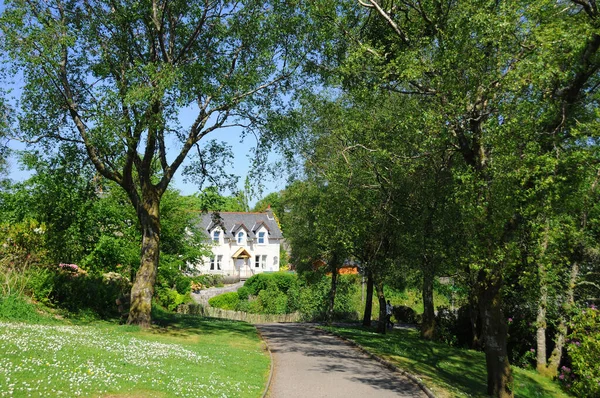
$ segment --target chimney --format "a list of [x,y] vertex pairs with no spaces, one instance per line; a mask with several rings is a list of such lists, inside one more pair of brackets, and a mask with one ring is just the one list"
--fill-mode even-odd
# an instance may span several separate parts
[[265,211],[265,212],[267,215],[268,220],[274,220],[274,216],[273,212],[271,208],[271,207],[270,203]]

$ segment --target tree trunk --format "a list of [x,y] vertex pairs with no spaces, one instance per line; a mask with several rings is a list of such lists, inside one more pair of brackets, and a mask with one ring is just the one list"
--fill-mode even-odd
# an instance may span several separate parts
[[480,334],[480,327],[479,296],[479,291],[476,283],[471,283],[471,286],[469,290],[468,301],[469,316],[471,329],[471,339],[470,348],[476,350],[481,350],[482,348]]
[[539,261],[538,259],[538,272],[540,283],[540,298],[538,304],[538,310],[536,320],[536,325],[537,329],[536,334],[536,344],[537,348],[536,357],[536,367],[539,373],[545,374],[547,370],[546,330],[547,324],[546,317],[548,297],[547,274],[545,264],[545,254],[547,249],[549,236],[549,225],[546,224]]
[[135,281],[132,287],[130,300],[131,304],[127,323],[137,325],[146,328],[151,325],[151,306],[157,274],[159,259],[160,227],[159,206],[159,199],[145,201],[138,212],[138,216],[141,226],[143,234],[141,252],[141,262],[140,267],[136,274]]
[[544,374],[550,377],[555,377],[558,375],[558,371],[562,358],[562,353],[565,341],[565,337],[567,332],[567,327],[565,323],[564,319],[562,319],[558,327],[557,333],[555,339],[555,346],[551,354],[546,368]]
[[372,308],[373,300],[373,287],[374,289],[373,278],[371,272],[367,270],[367,288],[365,306],[363,317],[363,323],[362,321],[363,326],[367,327],[371,327]]
[[331,262],[331,273],[332,271],[331,280],[331,286],[329,298],[329,303],[327,317],[327,323],[330,327],[333,320],[335,301],[337,286],[338,269],[337,266],[337,258],[334,257]]
[[433,339],[435,330],[435,317],[433,297],[434,270],[426,255],[423,255],[423,288],[422,295],[424,307],[421,329],[421,337],[428,340]]
[[[545,373],[550,376],[555,377],[558,373],[559,366],[561,362],[563,349],[567,332],[567,328],[565,318],[565,316],[563,315],[554,340],[555,342],[555,346],[548,361],[548,365]],[[578,262],[574,262],[570,274],[569,285],[566,293],[567,295],[566,306],[569,310],[574,304],[574,290],[579,273],[579,266]]]
[[544,374],[546,373],[547,362],[546,341],[546,317],[547,295],[547,288],[541,288],[541,296],[538,305],[538,312],[536,320],[537,327],[536,336],[536,344],[537,348],[536,357],[536,367],[539,373]]
[[386,333],[387,326],[386,317],[386,303],[385,299],[384,292],[383,282],[377,280],[374,284],[379,304],[379,315],[377,328],[377,332],[382,334]]
[[513,381],[510,365],[507,354],[507,326],[502,309],[502,303],[500,289],[502,282],[500,277],[492,278],[488,277],[483,280],[482,296],[480,299],[480,309],[483,326],[483,334],[486,358],[488,396],[503,398],[514,397],[511,388]]

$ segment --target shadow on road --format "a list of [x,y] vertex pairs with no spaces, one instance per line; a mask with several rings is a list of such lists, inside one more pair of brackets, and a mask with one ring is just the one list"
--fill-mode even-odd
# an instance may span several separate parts
[[[340,396],[345,398],[370,396],[364,394],[374,394],[378,397],[396,396],[417,397],[425,396],[418,386],[400,374],[391,371],[367,356],[356,348],[325,332],[302,324],[267,324],[258,326],[275,358],[275,376],[274,397],[300,396],[284,390],[286,388],[300,388],[292,384],[298,383],[306,396],[314,393],[309,390],[314,389],[319,396],[328,397]],[[297,380],[289,380],[292,376]]]

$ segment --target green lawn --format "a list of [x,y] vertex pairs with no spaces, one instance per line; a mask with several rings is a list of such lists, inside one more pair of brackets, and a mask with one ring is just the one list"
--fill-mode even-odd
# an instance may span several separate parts
[[[421,340],[417,331],[411,330],[396,330],[385,335],[378,334],[369,329],[357,328],[334,328],[328,329],[356,342],[369,351],[395,364],[399,367],[422,379],[425,384],[439,397],[486,397],[486,378],[485,357],[483,353],[471,350],[460,349],[443,344]],[[570,397],[555,383],[539,375],[535,372],[513,367],[515,397]]]
[[146,331],[137,328],[105,323],[82,326],[59,324],[37,324],[2,321],[0,325],[0,396],[66,397],[79,396],[104,397],[260,397],[266,384],[270,359],[266,353],[254,327],[246,323],[185,317],[173,317],[167,322],[163,320],[163,325]]

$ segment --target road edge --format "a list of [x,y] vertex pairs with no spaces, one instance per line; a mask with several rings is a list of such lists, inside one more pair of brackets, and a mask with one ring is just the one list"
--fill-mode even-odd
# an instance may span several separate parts
[[316,326],[312,326],[314,328],[332,335],[355,347],[368,356],[386,367],[392,371],[397,372],[406,377],[419,386],[420,389],[430,398],[436,398],[432,391],[418,378],[414,375],[386,360],[376,355],[369,351],[359,344],[341,335],[334,331],[329,330]]
[[266,398],[268,395],[271,384],[274,371],[274,365],[273,356],[269,346],[266,340],[262,334],[258,327],[254,326],[257,332],[259,337],[262,341],[263,342],[265,347],[269,354],[270,358],[270,367],[268,379],[264,390],[262,396],[262,398]]

